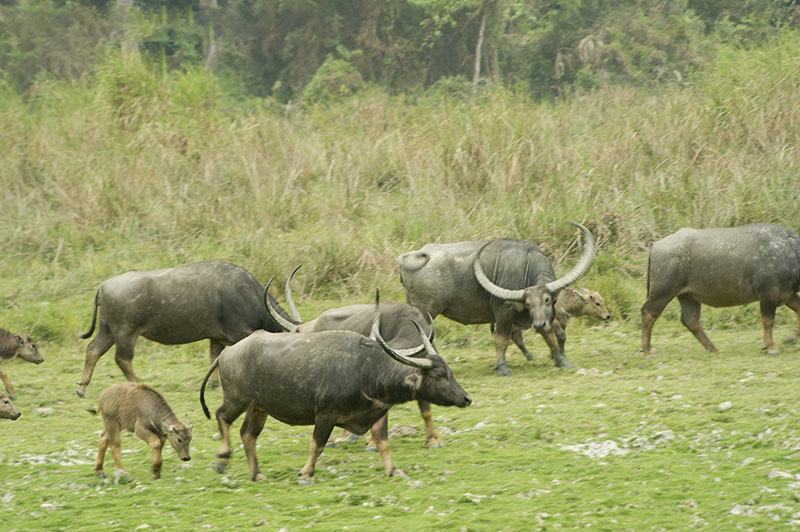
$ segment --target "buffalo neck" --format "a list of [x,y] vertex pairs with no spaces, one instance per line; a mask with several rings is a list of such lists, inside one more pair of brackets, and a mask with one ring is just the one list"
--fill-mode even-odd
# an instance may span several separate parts
[[409,383],[416,378],[422,381],[421,370],[404,365],[389,358],[385,353],[380,352],[376,355],[385,359],[368,365],[370,370],[363,373],[361,390],[369,397],[391,405],[404,403],[415,399],[417,389]]

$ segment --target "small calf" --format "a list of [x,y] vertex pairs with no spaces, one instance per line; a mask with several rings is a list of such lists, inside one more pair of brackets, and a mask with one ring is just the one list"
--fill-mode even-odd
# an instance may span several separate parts
[[566,329],[570,317],[593,316],[606,321],[611,320],[611,314],[605,306],[602,296],[597,292],[584,288],[577,289],[565,288],[560,291],[555,305],[556,317],[555,317],[562,329]]
[[[26,335],[22,336],[12,333],[5,329],[0,328],[0,359],[10,359],[16,356],[23,360],[37,364],[43,362],[43,358],[39,352],[36,345],[30,336]],[[15,390],[8,377],[7,373],[0,367],[0,377],[10,397],[15,399]]]
[[15,420],[21,416],[20,412],[6,395],[0,394],[0,418]]
[[189,447],[191,439],[191,426],[187,423],[179,421],[163,397],[155,389],[143,384],[126,382],[113,385],[100,394],[98,409],[103,416],[104,430],[100,438],[95,473],[98,477],[105,478],[103,467],[106,450],[110,444],[117,469],[124,473],[121,457],[120,434],[123,429],[132,432],[151,447],[153,454],[152,470],[154,479],[159,479],[161,475],[163,444],[168,439],[182,461],[190,460]]

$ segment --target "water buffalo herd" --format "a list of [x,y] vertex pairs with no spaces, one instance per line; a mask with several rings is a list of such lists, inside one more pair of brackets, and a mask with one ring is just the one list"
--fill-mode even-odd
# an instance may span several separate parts
[[[113,385],[101,394],[99,407],[105,427],[99,443],[95,472],[102,477],[105,451],[110,446],[118,469],[122,469],[119,432],[132,431],[153,449],[153,477],[160,477],[162,446],[169,440],[182,460],[189,460],[190,424],[179,421],[158,391],[139,382],[131,364],[138,335],[162,344],[181,344],[209,339],[211,364],[200,386],[200,402],[206,417],[212,417],[204,397],[207,382],[220,385],[224,399],[215,414],[222,442],[214,468],[222,473],[231,459],[230,425],[244,413],[241,435],[251,480],[261,480],[255,446],[268,415],[289,425],[314,425],[308,459],[300,474],[300,483],[312,482],[316,463],[335,426],[359,435],[370,432],[388,475],[403,474],[394,464],[388,446],[388,412],[393,405],[416,400],[425,421],[428,447],[440,447],[429,405],[465,407],[472,402],[435,346],[434,320],[439,314],[462,324],[489,324],[494,336],[497,375],[509,375],[505,353],[512,341],[530,361],[534,358],[523,341],[523,330],[533,329],[545,340],[555,366],[569,367],[565,351],[568,317],[586,315],[605,320],[612,318],[598,292],[569,288],[591,267],[597,248],[591,231],[576,222],[585,242],[581,256],[570,272],[558,277],[545,253],[533,243],[508,239],[431,244],[396,257],[407,302],[379,301],[331,309],[304,323],[293,301],[290,284],[297,268],[287,278],[285,289],[286,311],[269,293],[271,281],[264,287],[244,268],[223,262],[200,262],[163,270],[127,272],[104,281],[96,291],[91,327],[81,338],[91,337],[77,394],[83,398],[99,358],[115,344],[115,359],[129,383]],[[647,298],[642,308],[642,352],[650,355],[653,324],[674,297],[678,297],[682,322],[708,351],[717,351],[700,324],[701,303],[719,308],[759,301],[764,331],[764,350],[778,355],[772,332],[776,308],[785,304],[799,316],[795,340],[800,334],[800,234],[777,224],[754,224],[726,229],[682,229],[652,244],[647,264]],[[0,329],[0,358],[18,357],[37,364],[43,360],[31,338]],[[15,419],[21,415],[11,401],[15,391],[2,368],[0,374],[9,396],[0,395],[0,417]]]

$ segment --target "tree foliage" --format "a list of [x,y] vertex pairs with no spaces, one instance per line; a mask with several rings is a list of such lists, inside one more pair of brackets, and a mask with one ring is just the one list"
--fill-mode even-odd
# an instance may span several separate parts
[[480,77],[483,82],[503,85],[546,98],[578,87],[589,88],[608,83],[648,84],[685,81],[692,72],[708,63],[720,43],[748,46],[784,27],[794,28],[800,19],[800,1],[796,0],[274,0],[6,0],[0,3],[0,73],[17,90],[27,91],[40,77],[78,78],[93,70],[106,50],[133,41],[143,59],[164,75],[174,70],[214,66],[216,73],[245,95],[270,96],[283,102],[316,92],[333,71],[347,73],[349,92],[362,82],[379,85],[390,91],[418,91],[448,79]]

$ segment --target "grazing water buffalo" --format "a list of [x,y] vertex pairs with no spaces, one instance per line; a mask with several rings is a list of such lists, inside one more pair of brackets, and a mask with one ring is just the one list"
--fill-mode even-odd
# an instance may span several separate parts
[[642,308],[642,350],[646,355],[651,352],[651,336],[654,323],[670,301],[677,296],[680,303],[682,322],[709,352],[717,352],[716,348],[706,335],[700,323],[701,304],[717,307],[736,306],[759,300],[764,332],[764,349],[771,354],[778,354],[772,335],[776,307],[785,304],[798,314],[798,328],[795,338],[800,334],[800,235],[784,226],[768,224],[753,224],[731,228],[698,229],[684,228],[654,243],[651,248],[648,261],[647,288],[647,299]]
[[391,348],[380,335],[380,311],[376,303],[372,334],[375,340],[351,331],[327,331],[315,333],[283,334],[273,335],[258,331],[233,346],[226,348],[214,363],[201,384],[200,400],[205,416],[211,417],[204,397],[205,385],[214,368],[218,366],[224,402],[215,413],[222,439],[216,471],[223,472],[230,459],[230,425],[246,411],[241,433],[251,480],[260,480],[255,443],[268,415],[290,425],[314,425],[308,461],[300,472],[300,483],[309,483],[313,479],[316,461],[323,450],[334,427],[338,426],[357,434],[363,434],[372,427],[388,475],[400,474],[387,452],[386,434],[375,434],[374,425],[393,405],[419,398],[439,405],[465,407],[472,401],[456,380],[446,363],[435,351],[425,335],[421,325],[417,324],[418,334],[426,349],[425,358],[415,358],[402,355]]
[[118,472],[125,474],[121,459],[120,433],[124,430],[131,432],[148,444],[152,451],[152,470],[154,479],[159,479],[161,475],[163,444],[168,440],[183,461],[190,461],[191,426],[186,422],[180,422],[161,394],[149,386],[143,384],[126,382],[113,385],[102,392],[99,399],[98,410],[103,416],[104,430],[100,437],[95,469],[95,474],[99,477],[105,477],[103,467],[106,450],[110,444]]
[[[317,332],[335,330],[349,330],[366,336],[370,335],[375,310],[372,304],[358,304],[326,310],[314,320],[303,323],[298,313],[291,294],[290,283],[299,266],[288,277],[285,287],[286,303],[293,321],[286,320],[269,302],[267,307],[272,317],[288,332]],[[412,322],[427,323],[425,332],[433,343],[433,322],[417,308],[407,304],[394,302],[380,302],[381,320],[381,335],[392,347],[395,351],[407,357],[425,353],[425,346],[419,343],[419,334]],[[419,409],[425,424],[427,446],[436,448],[442,446],[433,424],[430,403],[423,400],[418,400]],[[386,418],[379,420],[377,430],[384,431],[388,430],[388,413]]]
[[260,329],[272,332],[281,332],[282,328],[268,315],[264,302],[269,296],[262,285],[246,270],[232,264],[221,262],[199,262],[173,268],[149,271],[131,271],[104,281],[96,292],[94,311],[90,330],[81,336],[84,340],[92,335],[100,310],[99,331],[87,349],[82,377],[78,384],[77,394],[82,397],[90,381],[97,361],[112,345],[116,344],[115,360],[129,381],[138,381],[132,366],[136,339],[139,335],[162,344],[183,344],[205,339],[210,339],[210,358],[212,363],[226,345],[230,345]]
[[10,398],[0,393],[0,418],[15,420],[21,416],[20,412],[11,401]]
[[560,367],[569,365],[563,350],[566,335],[555,320],[554,305],[559,292],[579,278],[588,270],[594,258],[596,249],[591,232],[582,225],[575,224],[585,236],[586,244],[581,258],[574,268],[561,278],[556,279],[550,261],[536,245],[517,240],[471,241],[442,244],[428,244],[419,250],[400,255],[397,259],[401,274],[401,281],[406,290],[408,302],[435,317],[440,314],[462,324],[493,323],[497,358],[496,369],[500,375],[509,375],[505,360],[506,347],[513,341],[530,361],[532,356],[522,341],[522,329],[533,327],[547,342],[556,365]]
[[[16,357],[35,364],[39,364],[43,362],[43,358],[39,352],[35,343],[31,337],[27,335],[20,335],[14,334],[4,329],[0,328],[0,359],[10,359]],[[10,381],[6,372],[0,366],[0,378],[11,399],[15,399],[15,389]]]

